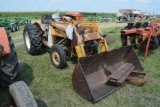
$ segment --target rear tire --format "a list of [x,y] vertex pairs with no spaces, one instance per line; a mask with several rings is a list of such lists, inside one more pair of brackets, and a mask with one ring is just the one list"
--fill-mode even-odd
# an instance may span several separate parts
[[28,53],[32,55],[36,54],[40,54],[41,53],[42,43],[42,39],[40,35],[40,33],[37,27],[35,27],[37,26],[31,23],[29,23],[24,27],[23,36],[23,37],[26,49]]
[[14,83],[9,86],[10,101],[13,106],[20,107],[38,107],[35,99],[32,93],[26,83],[22,81],[20,81],[15,83]]
[[53,66],[55,66],[57,68],[62,68],[66,66],[66,54],[62,47],[61,46],[56,44],[57,45],[52,46],[50,50],[50,58],[52,62]]
[[10,53],[3,57],[0,57],[0,63],[1,61],[0,66],[0,82],[2,85],[3,86],[8,86],[13,83],[19,80],[19,71],[20,73],[19,67],[17,55],[15,49],[13,42],[11,38],[12,37],[8,35],[8,39],[10,46]]

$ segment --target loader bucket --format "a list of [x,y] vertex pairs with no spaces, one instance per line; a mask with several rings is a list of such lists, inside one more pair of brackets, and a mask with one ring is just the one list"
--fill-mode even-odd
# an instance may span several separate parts
[[130,63],[134,65],[135,66],[134,70],[143,71],[143,67],[142,67],[140,62],[132,46],[126,46],[118,49],[113,50],[109,52],[105,52],[98,54],[96,54],[92,56],[80,58],[77,63],[74,72],[73,70],[72,79],[73,89],[81,96],[87,99],[93,101],[91,102],[96,102],[100,100],[106,96],[110,94],[119,88],[121,87],[108,83],[109,75],[118,69],[122,66],[127,63]]

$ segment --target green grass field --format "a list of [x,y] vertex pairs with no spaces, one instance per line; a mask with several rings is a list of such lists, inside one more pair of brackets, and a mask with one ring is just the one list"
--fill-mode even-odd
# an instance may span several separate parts
[[[76,59],[68,59],[67,63],[68,67],[64,69],[57,69],[53,66],[51,62],[49,53],[49,49],[45,49],[44,53],[40,55],[36,56],[32,56],[27,53],[24,46],[23,39],[23,30],[24,26],[21,26],[19,32],[9,33],[12,37],[15,44],[20,66],[21,75],[21,79],[27,83],[35,97],[39,106],[40,107],[93,107],[91,106],[100,107],[160,107],[160,64],[160,57],[159,59],[160,52],[160,48],[155,51],[150,53],[147,57],[147,61],[143,63],[143,55],[136,50],[136,52],[145,70],[143,71],[149,74],[149,79],[147,83],[143,85],[140,85],[131,83],[127,83],[117,91],[106,97],[100,101],[94,104],[78,95],[73,89],[72,84],[72,73],[74,69],[76,63]],[[119,34],[120,30],[124,27],[118,27],[116,32],[111,34],[106,35],[109,38],[115,38],[117,43],[109,44],[109,50],[121,47],[120,39]],[[0,87],[0,106],[5,102],[9,103],[8,98],[8,89],[6,88]],[[104,28],[103,26],[102,32],[107,32],[116,28]],[[106,24],[104,23],[98,23],[101,24]]]

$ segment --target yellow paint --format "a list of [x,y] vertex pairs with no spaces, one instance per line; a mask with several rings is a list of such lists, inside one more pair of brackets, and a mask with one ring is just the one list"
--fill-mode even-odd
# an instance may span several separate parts
[[[67,27],[69,26],[67,25],[73,25],[74,27],[77,23],[81,22],[82,26],[86,26],[90,28],[91,28],[91,33],[93,33],[97,32],[101,33],[101,31],[99,27],[95,22],[83,21],[77,21],[73,20],[71,23],[67,22],[52,22],[50,23],[51,27],[52,39],[52,43],[54,46],[54,36],[57,36],[65,38],[67,37],[66,32],[65,32]],[[71,56],[77,56],[78,58],[85,57],[86,57],[85,49],[84,48],[84,44],[80,43],[76,46],[75,46],[76,44],[73,45],[71,53]],[[97,40],[100,51],[103,52],[108,51],[108,46],[106,42],[106,41],[103,40],[103,38],[99,40]],[[78,35],[78,32],[74,33],[77,35]],[[72,51],[75,50],[75,52]]]
[[78,45],[80,46],[75,46],[76,51],[78,58],[85,57],[86,55],[85,54],[84,45]]
[[100,40],[98,43],[100,50],[100,52],[103,52],[108,51],[108,47],[107,43]]

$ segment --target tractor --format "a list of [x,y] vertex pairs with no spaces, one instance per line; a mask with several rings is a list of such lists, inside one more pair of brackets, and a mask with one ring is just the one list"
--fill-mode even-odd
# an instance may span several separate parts
[[[30,90],[24,81],[19,81],[19,76],[20,72],[18,60],[14,45],[14,44],[11,37],[8,33],[6,33],[5,29],[2,27],[0,27],[0,84],[5,87],[9,87],[9,93],[11,104],[14,107],[37,107],[37,104]],[[7,107],[7,104],[5,104],[1,107]]]
[[106,39],[101,35],[101,31],[99,27],[96,23],[83,21],[83,17],[79,14],[75,12],[71,13],[72,12],[68,12],[65,16],[61,16],[61,17],[57,14],[52,15],[52,17],[53,21],[45,25],[46,29],[41,28],[40,24],[36,23],[32,24],[33,23],[28,23],[24,28],[23,37],[27,52],[32,55],[36,54],[40,54],[42,50],[42,45],[46,46],[50,48],[50,55],[52,63],[55,67],[59,68],[63,68],[66,64],[66,54],[70,56],[71,57],[75,56],[79,58],[89,56],[98,53],[98,46],[100,52],[108,51],[108,47],[106,41]]

